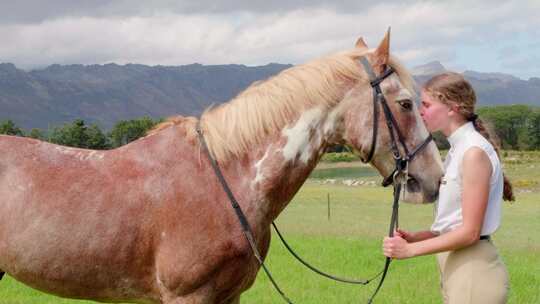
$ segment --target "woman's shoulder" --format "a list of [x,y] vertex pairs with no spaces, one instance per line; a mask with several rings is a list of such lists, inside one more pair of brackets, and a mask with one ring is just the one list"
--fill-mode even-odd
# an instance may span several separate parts
[[476,132],[471,132],[466,138],[466,139],[463,144],[463,152],[465,152],[471,148],[473,147],[477,147],[485,151],[488,155],[492,153],[495,153],[495,150],[491,143],[483,136],[478,132],[474,131]]
[[[463,157],[467,154],[481,153],[480,149],[484,152],[491,162],[493,170],[500,166],[500,160],[495,149],[491,143],[483,136],[477,132],[473,132],[467,139],[462,149]],[[477,149],[471,149],[475,147]],[[477,150],[474,153],[473,150]]]

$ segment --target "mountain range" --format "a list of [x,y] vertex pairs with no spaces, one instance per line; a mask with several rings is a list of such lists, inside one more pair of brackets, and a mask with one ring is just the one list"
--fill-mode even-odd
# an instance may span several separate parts
[[[473,86],[477,95],[478,102],[479,106],[494,105],[517,104],[540,105],[540,77],[532,77],[528,80],[524,80],[509,74],[499,73],[484,73],[467,70],[462,73],[465,77]],[[415,67],[411,71],[418,84],[422,84],[434,75],[446,71],[446,69],[438,60],[427,64]]]
[[[105,129],[109,129],[118,121],[148,116],[155,118],[166,117],[177,114],[188,115],[198,115],[208,106],[228,101],[253,82],[268,78],[292,65],[271,63],[267,65],[251,67],[243,65],[208,65],[194,64],[179,66],[150,66],[135,64],[119,65],[115,64],[95,65],[52,65],[40,70],[24,71],[9,63],[1,63],[0,68],[0,121],[10,119],[24,129],[37,128],[48,129],[79,118],[83,119],[88,123],[95,123]],[[480,105],[523,104],[540,105],[540,78],[521,79],[508,74],[465,71],[464,75],[473,85],[477,93]],[[437,61],[416,67],[411,70],[417,82],[421,84],[435,74],[447,70]]]

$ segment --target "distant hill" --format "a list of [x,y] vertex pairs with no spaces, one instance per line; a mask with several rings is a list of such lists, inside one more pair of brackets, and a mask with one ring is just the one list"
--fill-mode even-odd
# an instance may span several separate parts
[[433,75],[441,73],[446,71],[446,68],[438,61],[433,61],[426,64],[414,67],[411,72],[413,75],[418,76],[424,76],[429,77]]
[[150,66],[130,64],[121,66],[116,64],[96,65],[52,65],[42,70],[26,72],[17,68],[12,64],[0,64],[0,120],[11,119],[19,126],[28,129],[35,127],[45,129],[63,124],[77,118],[82,118],[88,123],[96,123],[107,130],[120,120],[131,119],[147,115],[154,118],[165,117],[177,114],[188,115],[199,115],[204,109],[213,104],[218,104],[229,100],[254,81],[265,79],[292,65],[270,64],[264,66],[250,67],[242,65],[218,65],[206,66],[199,64],[179,66]]
[[[479,105],[497,105],[520,104],[536,105],[540,106],[540,78],[533,77],[528,80],[523,80],[512,75],[501,73],[484,73],[466,70],[463,74],[468,81],[473,85],[477,95]],[[414,77],[419,85],[423,84],[434,75],[446,71],[446,69],[438,60],[427,64],[415,67],[412,70]]]
[[[263,66],[250,67],[242,65],[207,65],[195,64],[180,66],[150,66],[134,64],[120,65],[115,64],[97,65],[52,65],[42,70],[24,71],[9,63],[2,63],[0,67],[0,120],[11,119],[19,126],[26,129],[35,128],[47,129],[80,118],[84,119],[87,123],[97,123],[101,128],[110,129],[118,120],[135,118],[147,115],[154,118],[165,117],[177,114],[188,115],[198,115],[211,104],[218,104],[229,100],[255,81],[265,79],[291,66],[284,64],[270,64]],[[540,78],[532,78],[527,81],[508,75],[497,73],[482,73],[467,71],[463,74],[470,80],[477,91],[480,105],[510,104],[517,103],[540,105]],[[413,68],[412,72],[418,82],[423,83],[430,77],[445,70],[444,66],[435,61],[428,64]]]

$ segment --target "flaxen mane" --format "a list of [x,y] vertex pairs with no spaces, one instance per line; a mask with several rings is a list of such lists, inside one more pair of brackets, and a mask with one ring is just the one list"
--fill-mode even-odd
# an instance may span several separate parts
[[[201,115],[201,125],[210,149],[216,159],[223,162],[248,150],[251,146],[261,143],[266,135],[282,128],[296,118],[305,110],[315,106],[332,107],[343,98],[343,86],[351,86],[367,75],[358,67],[357,59],[366,54],[365,50],[354,49],[350,51],[339,53],[318,59],[303,65],[296,66],[283,71],[267,80],[254,83],[229,102],[208,109]],[[403,84],[413,92],[413,81],[411,76],[397,60],[391,57],[389,62],[400,77]],[[171,117],[165,122],[155,127],[150,133],[153,133],[183,121],[182,117]]]

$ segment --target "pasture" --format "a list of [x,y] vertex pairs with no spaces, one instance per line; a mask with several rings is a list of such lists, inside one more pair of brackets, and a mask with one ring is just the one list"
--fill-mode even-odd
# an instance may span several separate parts
[[[378,186],[382,179],[369,168],[356,162],[346,163],[321,163],[277,221],[278,226],[292,247],[304,258],[326,271],[349,277],[367,278],[381,270],[384,261],[380,248],[382,237],[386,234],[391,210],[391,189]],[[509,303],[540,303],[540,188],[540,152],[504,152],[505,170],[514,184],[517,202],[504,204],[503,225],[493,238],[509,270],[511,287]],[[365,286],[347,285],[330,281],[314,274],[294,260],[274,235],[266,262],[278,282],[294,303],[365,303],[376,286],[377,281]],[[408,260],[394,261],[375,303],[440,303],[438,272],[433,255]],[[7,276],[0,283],[0,304],[80,304],[93,302],[62,299],[39,292],[24,286]],[[428,228],[432,219],[433,205],[413,205],[401,204],[400,227],[411,230]],[[241,303],[284,303],[261,271],[257,280],[253,287],[242,296]],[[328,216],[327,197],[330,193],[330,220]]]

